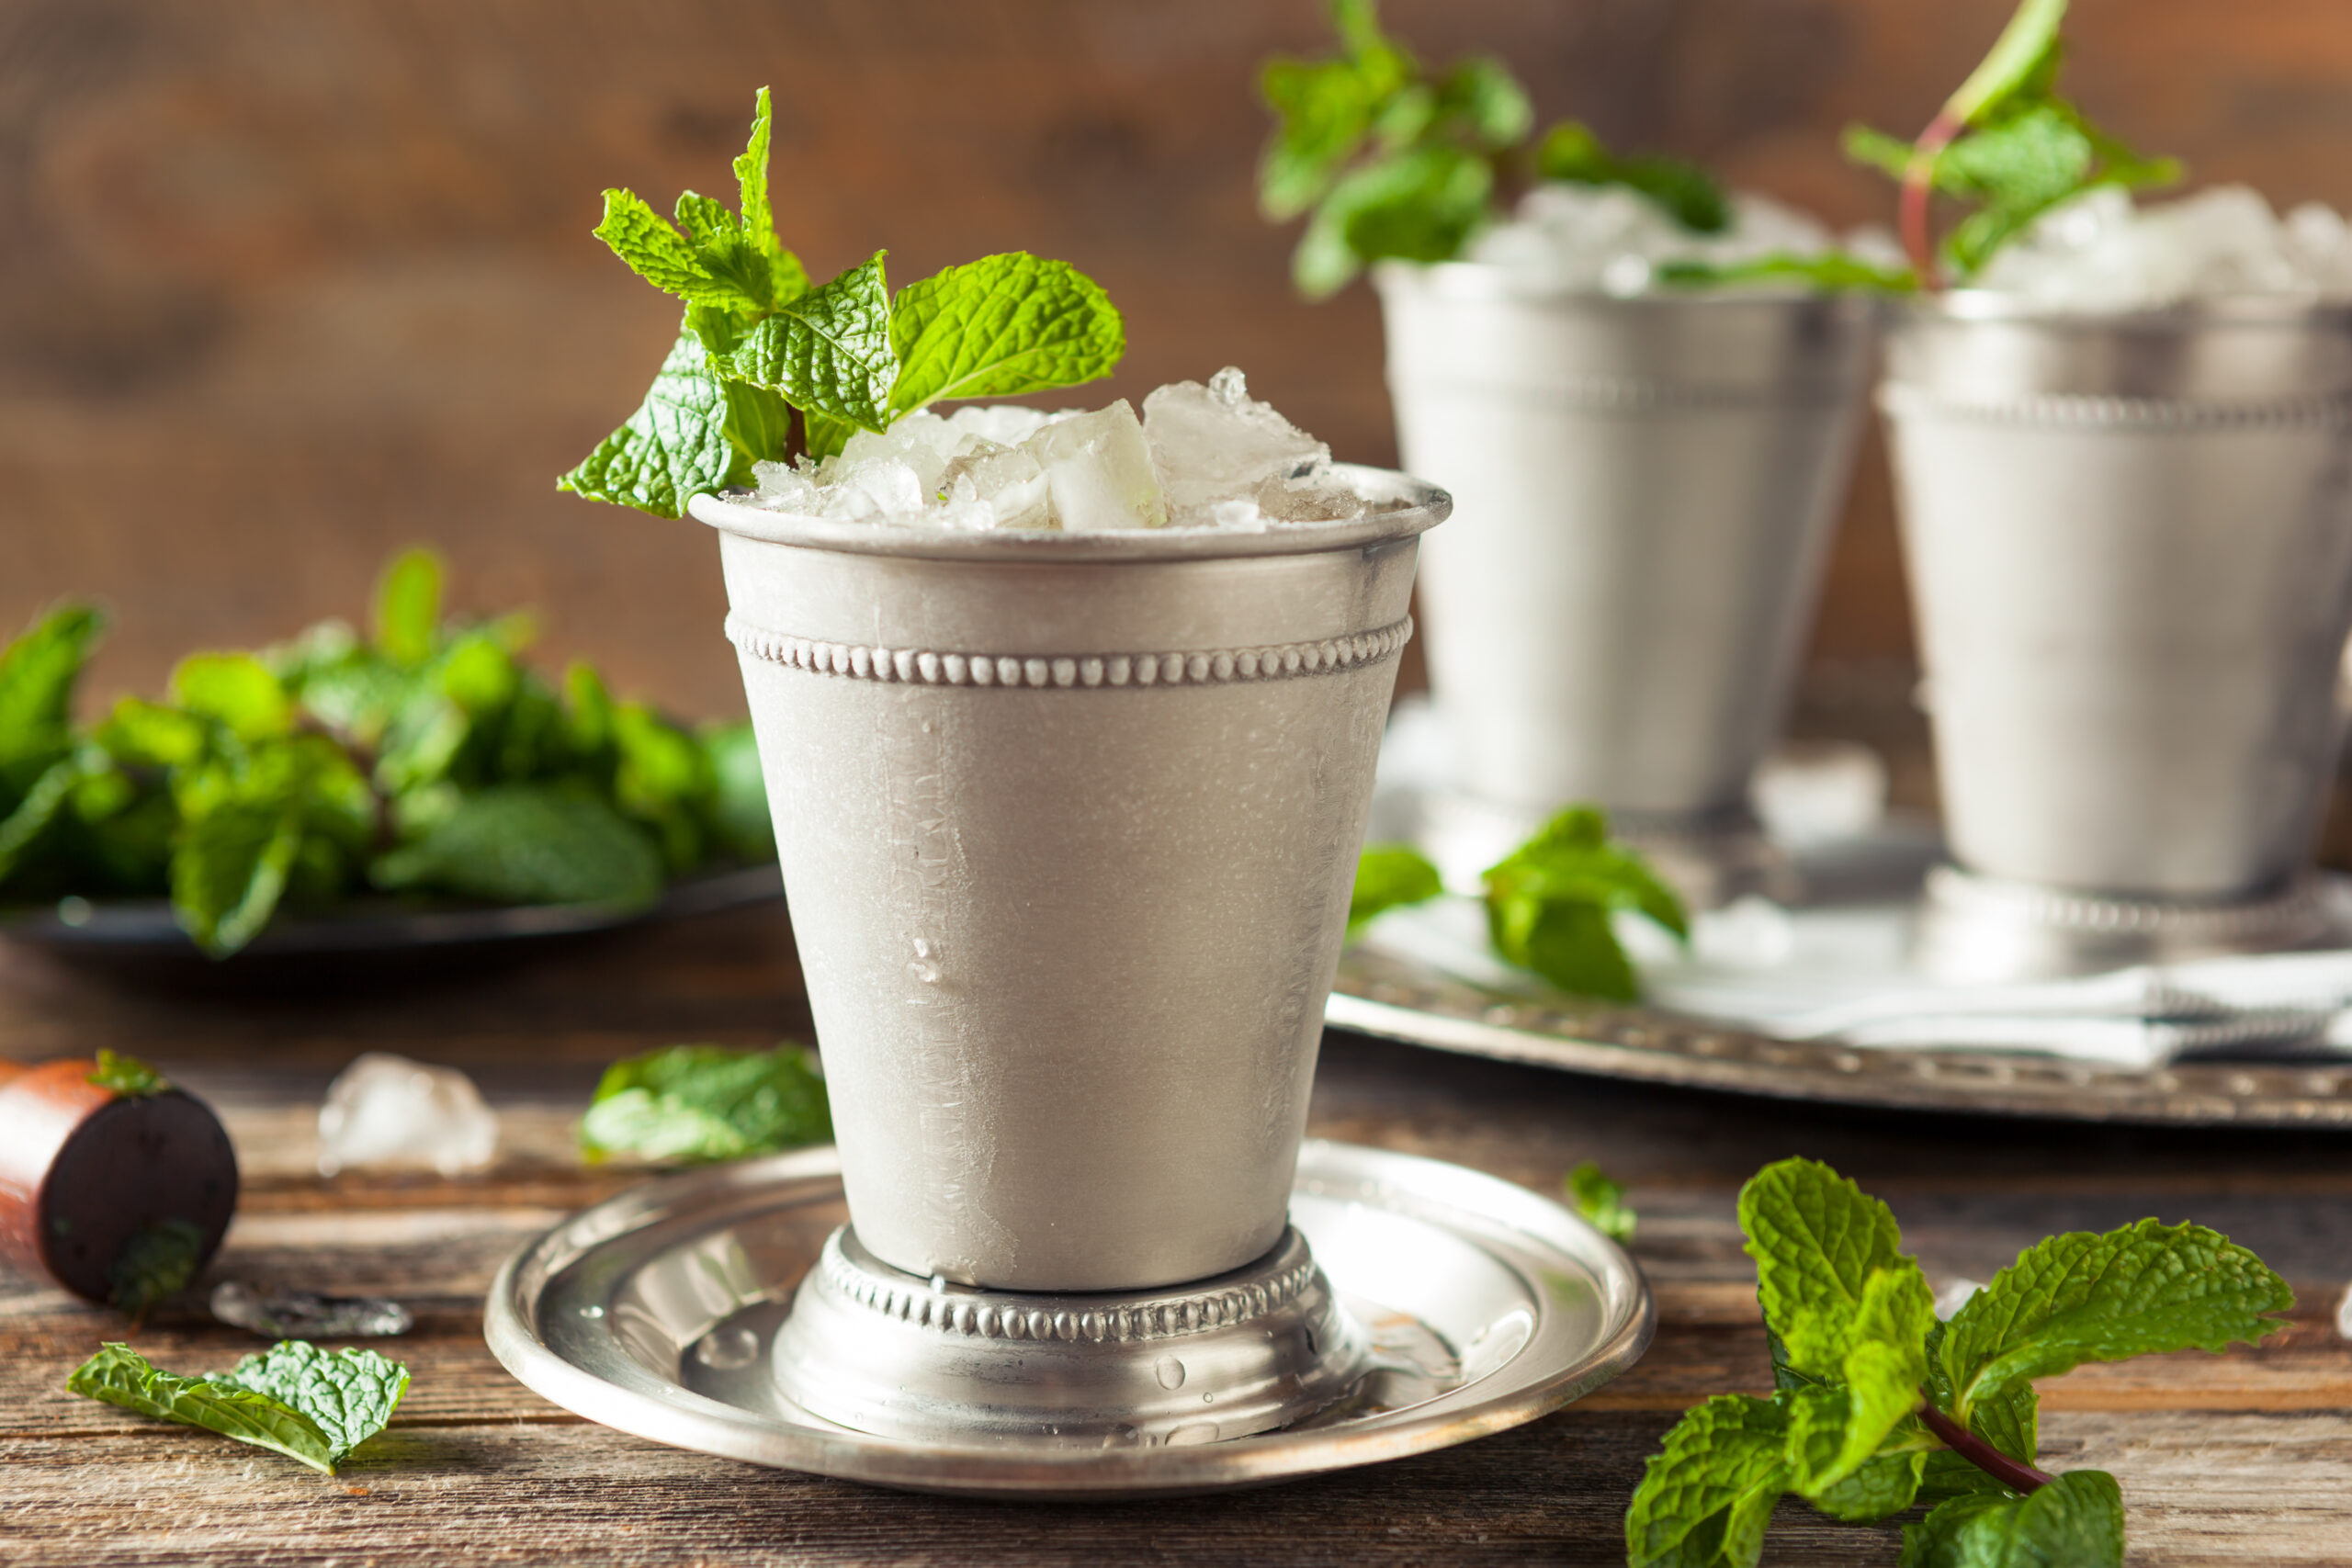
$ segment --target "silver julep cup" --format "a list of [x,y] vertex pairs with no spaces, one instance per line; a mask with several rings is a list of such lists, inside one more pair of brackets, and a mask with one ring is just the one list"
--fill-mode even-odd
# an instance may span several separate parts
[[1782,723],[1850,464],[1872,348],[1876,306],[1854,296],[1702,293],[1620,298],[1540,285],[1493,265],[1387,264],[1375,272],[1386,323],[1388,378],[1406,467],[1447,485],[1460,517],[1428,547],[1419,583],[1433,701],[1455,750],[1454,785],[1463,795],[1525,819],[1581,800],[1687,840],[1744,819],[1749,775]]
[[1408,614],[1419,534],[1446,514],[1444,493],[1378,470],[1341,468],[1348,482],[1388,506],[1354,522],[1245,531],[954,535],[796,518],[706,495],[693,513],[719,529],[730,616],[771,800],[793,922],[824,1061],[856,1240],[879,1261],[911,1275],[1014,1292],[1136,1291],[1216,1275],[1261,1258],[1282,1236],[1320,1033]]
[[1906,308],[1893,333],[1882,400],[1890,430],[1949,845],[1959,867],[1982,878],[2132,899],[2211,904],[2256,899],[2286,889],[2309,855],[2343,730],[2339,670],[2352,614],[2352,310],[2252,299],[2117,317],[2038,314],[1993,295],[1959,293]]

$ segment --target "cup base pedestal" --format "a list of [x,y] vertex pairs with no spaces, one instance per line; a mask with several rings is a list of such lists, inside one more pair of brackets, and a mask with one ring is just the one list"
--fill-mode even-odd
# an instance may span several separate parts
[[2305,874],[2280,893],[2260,898],[2225,902],[2099,895],[1982,876],[1945,864],[1928,873],[1913,952],[1918,967],[1942,980],[1995,983],[2065,977],[2140,964],[2301,949],[2341,937],[2320,880]]
[[832,1232],[775,1338],[770,1367],[778,1390],[797,1406],[843,1427],[885,1437],[944,1444],[1012,1443],[1091,1449],[1205,1443],[1286,1427],[1346,1396],[1374,1361],[1368,1337],[1345,1311],[1295,1227],[1254,1264],[1206,1280],[1148,1292],[1045,1293],[993,1291],[910,1275],[875,1258],[846,1225]]

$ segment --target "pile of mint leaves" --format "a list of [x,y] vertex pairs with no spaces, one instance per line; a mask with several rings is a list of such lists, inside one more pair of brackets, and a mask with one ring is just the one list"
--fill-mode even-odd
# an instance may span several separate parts
[[[2052,209],[2096,186],[2136,188],[2170,185],[2181,178],[2181,165],[2174,159],[2141,155],[2098,127],[2055,88],[2064,48],[2060,35],[2068,0],[2023,0],[1992,49],[1916,141],[1909,143],[1860,125],[1845,133],[1849,154],[1901,182],[1901,234],[1918,275],[1932,285],[1948,276],[1964,281],[1979,272],[1999,248]],[[1931,200],[1939,195],[1970,209],[1938,248],[1929,239]]]
[[1331,0],[1330,15],[1340,46],[1339,54],[1314,60],[1275,59],[1261,70],[1260,92],[1278,124],[1258,169],[1261,209],[1275,223],[1308,217],[1293,258],[1293,282],[1309,299],[1335,294],[1372,261],[1386,258],[1430,262],[1453,259],[1510,195],[1531,180],[1626,186],[1648,197],[1693,234],[1720,233],[1729,222],[1730,208],[1718,183],[1697,165],[1665,155],[1615,155],[1586,125],[1562,121],[1530,144],[1536,117],[1527,93],[1507,67],[1493,59],[1475,56],[1434,75],[1380,26],[1374,0]]
[[1940,1323],[1921,1267],[1905,1253],[1892,1211],[1825,1165],[1796,1157],[1766,1167],[1741,1190],[1737,1217],[1755,1264],[1776,1387],[1772,1395],[1719,1394],[1685,1414],[1650,1461],[1624,1520],[1632,1568],[1747,1568],[1759,1561],[1773,1508],[1788,1492],[1841,1521],[1879,1520],[1929,1502],[1932,1509],[1904,1529],[1903,1568],[2120,1568],[2124,1553],[2122,1495],[2112,1475],[2085,1469],[2052,1476],[2036,1469],[2038,1407],[2033,1382],[2089,1362],[2256,1341],[2285,1325],[2271,1315],[2293,1305],[2293,1291],[2250,1252],[2204,1226],[2144,1220],[2106,1234],[2060,1234],[2030,1248]]
[[387,1425],[410,1383],[407,1369],[372,1350],[356,1348],[329,1352],[303,1340],[283,1340],[265,1352],[246,1357],[232,1371],[187,1377],[156,1368],[127,1344],[109,1342],[68,1377],[67,1391],[157,1418],[192,1426],[286,1455],[331,1476],[353,1452]]
[[890,294],[880,251],[818,287],[776,234],[770,195],[771,97],[761,88],[747,149],[735,161],[738,209],[689,191],[680,196],[668,220],[630,190],[608,189],[596,233],[634,273],[684,306],[679,333],[640,408],[559,482],[560,490],[666,517],[679,517],[694,495],[751,485],[754,463],[837,455],[856,431],[883,432],[897,418],[943,400],[1020,395],[1077,385],[1111,375],[1125,352],[1125,321],[1099,286],[1069,265],[1016,251],[955,265]]
[[465,625],[442,616],[443,565],[430,551],[400,555],[381,575],[369,634],[332,620],[260,651],[194,653],[173,670],[166,701],[124,697],[95,726],[74,724],[74,691],[103,630],[100,613],[85,604],[58,607],[0,654],[0,904],[169,896],[180,925],[210,954],[226,957],[253,942],[280,908],[331,908],[368,892],[507,904],[592,904],[629,911],[657,901],[667,879],[706,868],[772,859],[774,844],[754,742],[747,720],[690,731],[636,702],[616,701],[591,665],[573,662],[557,690],[520,660],[533,630],[523,615]]
[[[1645,917],[1679,940],[1689,937],[1688,917],[1679,898],[1636,852],[1610,839],[1605,813],[1592,807],[1577,805],[1556,814],[1525,842],[1482,874],[1490,942],[1498,955],[1572,994],[1618,1001],[1639,1000],[1639,980],[1613,928],[1614,915],[1625,910]],[[1383,912],[1435,899],[1445,892],[1438,869],[1409,844],[1371,844],[1361,853],[1351,901],[1347,935],[1353,941]]]

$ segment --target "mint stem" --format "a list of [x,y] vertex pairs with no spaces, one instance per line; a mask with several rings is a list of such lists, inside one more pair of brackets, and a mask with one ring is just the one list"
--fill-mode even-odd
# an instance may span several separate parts
[[1935,262],[1930,228],[1933,165],[1938,155],[1964,128],[1964,121],[1947,110],[1939,113],[1915,141],[1912,157],[1905,170],[1900,197],[1899,216],[1902,242],[1912,261],[1922,288],[1932,290],[1942,287]]
[[2052,1475],[2006,1455],[1927,1403],[1920,1407],[1920,1420],[1946,1446],[2014,1491],[2028,1495],[2056,1479]]

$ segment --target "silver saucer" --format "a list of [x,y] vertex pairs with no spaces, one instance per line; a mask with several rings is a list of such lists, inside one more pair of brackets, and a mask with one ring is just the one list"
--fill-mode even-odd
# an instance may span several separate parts
[[653,1440],[744,1461],[921,1492],[1076,1499],[1195,1493],[1276,1481],[1425,1452],[1521,1424],[1570,1403],[1630,1366],[1649,1344],[1656,1313],[1646,1283],[1622,1250],[1561,1206],[1509,1182],[1444,1162],[1312,1140],[1302,1148],[1291,1220],[1372,1345],[1373,1371],[1319,1415],[1283,1430],[1211,1442],[1145,1445],[1112,1438],[1096,1450],[1000,1438],[985,1446],[918,1442],[847,1429],[800,1410],[777,1392],[769,1351],[798,1285],[846,1215],[834,1149],[813,1149],[656,1180],[585,1211],[526,1247],[501,1270],[487,1302],[485,1334],[492,1352],[525,1385],[581,1416]]

